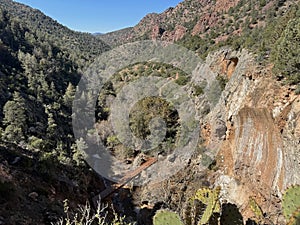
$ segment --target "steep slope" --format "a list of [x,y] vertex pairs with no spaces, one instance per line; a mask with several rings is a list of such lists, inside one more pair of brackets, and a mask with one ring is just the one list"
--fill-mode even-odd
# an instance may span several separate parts
[[[201,20],[206,17],[208,12],[207,9],[211,8],[209,11],[213,12],[215,7],[220,7],[220,2],[224,8],[223,10],[227,11],[230,7],[235,5],[237,1],[229,1],[222,3],[218,0],[218,5],[214,5],[213,1],[192,0],[188,0],[178,4],[175,8],[170,8],[159,14],[154,13],[146,15],[136,26],[127,30],[127,32],[120,32],[118,31],[100,35],[100,38],[104,40],[108,43],[112,45],[118,45],[124,43],[131,42],[135,40],[148,39],[159,39],[171,41],[175,41],[181,39],[187,32],[192,32],[197,23],[201,24]],[[199,34],[200,32],[195,32],[195,34]],[[210,7],[215,6],[214,8]]]
[[[282,85],[272,77],[272,73],[269,67],[264,68],[255,63],[247,53],[230,52],[230,57],[237,57],[239,62],[226,86],[221,98],[218,104],[206,121],[205,127],[210,127],[212,133],[207,137],[209,146],[214,147],[219,146],[220,150],[218,154],[219,158],[219,164],[221,168],[217,173],[215,182],[223,187],[224,197],[230,201],[238,205],[243,213],[246,217],[255,217],[248,206],[250,197],[255,199],[273,222],[282,220],[279,215],[281,210],[280,201],[281,195],[288,186],[300,182],[298,174],[300,169],[298,161],[299,157],[299,148],[293,144],[295,139],[299,139],[299,133],[293,132],[296,128],[297,118],[299,115],[299,97],[291,90],[295,87],[286,87]],[[223,140],[216,140],[214,132],[218,129],[219,125],[215,123],[216,118],[223,120],[226,127]],[[214,65],[220,65],[225,57],[220,54],[218,60],[214,62]],[[287,136],[286,133],[292,133],[294,134]],[[290,117],[291,113],[296,117]],[[274,217],[270,215],[274,212]]]
[[[104,94],[100,95],[96,111],[97,117],[104,117],[104,121],[96,126],[106,139],[106,143],[116,155],[130,164],[139,163],[140,158],[134,156],[137,152],[121,147],[109,124],[109,106],[117,94],[117,89],[141,76],[160,73],[170,80],[175,80],[185,86],[194,101],[201,127],[201,141],[193,157],[185,168],[164,182],[139,188],[130,187],[137,207],[149,202],[148,207],[160,205],[179,211],[183,218],[191,198],[198,188],[221,186],[221,198],[223,204],[234,204],[245,220],[257,220],[264,224],[284,224],[280,202],[285,188],[300,181],[299,169],[300,110],[297,92],[298,79],[297,72],[297,56],[291,48],[298,49],[297,35],[299,10],[298,1],[209,1],[187,0],[161,14],[149,14],[135,27],[100,36],[112,45],[117,45],[135,40],[154,39],[174,41],[187,47],[202,56],[209,55],[190,80],[183,79],[177,70],[167,65],[139,64],[123,69]],[[71,31],[35,10],[8,0],[0,0],[0,92],[1,96],[0,161],[0,223],[15,224],[48,224],[57,220],[63,209],[62,199],[68,198],[73,206],[86,200],[105,188],[100,178],[88,169],[77,150],[85,145],[78,139],[76,147],[71,125],[71,106],[76,86],[80,78],[81,68],[107,47],[102,41],[90,35]],[[164,112],[174,116],[172,124],[177,126],[178,117],[163,101],[147,99],[133,110],[139,120],[132,116],[132,128],[144,138],[150,130],[143,130],[152,117],[145,112],[150,104],[159,103]],[[124,212],[124,208],[132,211],[128,190],[122,189],[112,199]],[[287,75],[281,75],[282,65],[273,72],[269,59],[274,54],[276,63],[281,63],[280,57],[284,53],[284,64],[292,68]],[[203,76],[214,81],[223,89],[202,90]],[[177,142],[165,144],[165,149],[160,150],[161,158],[170,151]],[[251,211],[251,199],[255,200],[264,215]],[[171,138],[176,137],[176,128],[169,131]],[[147,122],[141,128],[136,125],[143,120]],[[150,224],[154,209],[149,209]],[[208,169],[203,170],[202,163],[207,164]],[[129,203],[130,207],[122,207],[122,203]],[[136,217],[143,221],[141,213]],[[296,60],[289,64],[291,58]]]
[[[85,165],[78,154],[71,126],[72,100],[75,91],[75,87],[80,79],[82,68],[98,54],[107,50],[108,46],[91,35],[74,32],[64,27],[38,11],[11,1],[0,1],[0,130],[0,224],[47,224],[58,221],[58,216],[63,214],[63,200],[69,198],[71,207],[86,203],[91,196],[92,191],[99,192],[104,186],[100,178]],[[84,171],[87,176],[80,173]]]
[[69,199],[69,204],[71,208],[76,208],[78,204],[85,205],[90,197],[90,192],[97,192],[103,189],[104,185],[99,178],[97,174],[87,168],[81,168],[62,164],[52,157],[52,159],[43,157],[41,152],[35,152],[29,151],[20,147],[15,144],[7,143],[0,141],[0,148],[1,152],[0,157],[0,224],[37,224],[41,225],[59,222],[59,218],[63,216],[64,204],[65,199]]
[[134,27],[129,29],[125,32],[121,32],[117,31],[102,35],[99,37],[112,45],[117,45],[143,39],[157,39],[171,41],[176,41],[180,40],[187,35],[198,36],[202,38],[208,38],[212,41],[217,42],[226,40],[230,35],[237,35],[249,28],[264,26],[267,19],[276,17],[276,15],[280,13],[282,6],[288,7],[288,5],[298,1],[292,1],[272,0],[268,1],[258,0],[252,1],[238,0],[232,1],[228,0],[224,1],[194,0],[186,0],[179,4],[174,8],[170,8],[160,14],[150,14],[146,16]]
[[[299,102],[299,35],[300,31],[299,22],[299,1],[199,1],[193,0],[181,2],[176,8],[171,8],[160,14],[149,14],[136,26],[127,30],[102,35],[99,37],[114,46],[133,41],[148,39],[171,41],[182,45],[194,51],[207,60],[201,67],[207,69],[195,74],[192,80],[195,85],[201,86],[203,74],[215,78],[221,77],[226,84],[222,94],[216,100],[216,106],[207,105],[201,96],[195,100],[199,115],[203,114],[201,108],[210,109],[209,115],[201,115],[201,125],[203,145],[199,152],[218,152],[210,169],[206,171],[202,171],[200,166],[203,159],[201,154],[190,162],[189,166],[168,180],[159,184],[142,188],[136,192],[135,200],[138,204],[143,201],[151,203],[149,207],[161,201],[165,202],[172,210],[179,211],[184,219],[184,209],[189,199],[200,186],[222,186],[221,200],[236,205],[244,219],[244,223],[249,219],[249,224],[254,221],[260,224],[286,224],[282,215],[281,202],[283,191],[291,185],[300,183],[299,176],[300,167],[299,160],[300,155],[299,142],[299,117],[300,113]],[[261,209],[264,215],[253,210],[253,201]]]
[[32,31],[35,31],[36,35],[42,40],[51,40],[56,46],[69,51],[70,53],[75,54],[74,59],[91,60],[96,56],[104,51],[109,49],[109,46],[102,41],[96,38],[92,35],[87,33],[75,32],[53,20],[53,19],[45,15],[37,9],[33,9],[25,5],[15,2],[11,0],[0,0],[1,8],[9,12],[16,20],[21,21],[27,27]]
[[[221,202],[225,205],[229,203],[234,205],[245,222],[261,221],[257,224],[287,224],[282,216],[281,199],[285,189],[291,185],[300,183],[299,168],[300,151],[298,143],[300,137],[299,128],[300,107],[299,109],[300,96],[294,93],[295,86],[286,87],[273,77],[271,67],[262,67],[255,60],[252,54],[245,50],[237,51],[228,48],[224,48],[211,54],[192,78],[194,85],[201,85],[205,73],[211,80],[221,76],[230,76],[221,95],[215,94],[216,106],[207,103],[206,98],[202,95],[198,96],[195,100],[200,120],[202,142],[189,163],[185,169],[181,170],[169,179],[157,184],[142,187],[136,190],[134,197],[135,203],[148,202],[150,207],[163,201],[169,208],[180,213],[187,222],[186,214],[189,209],[190,199],[198,188],[205,186],[212,187],[221,186]],[[205,159],[203,153],[208,154],[214,158],[209,163],[208,169],[203,169],[203,163]],[[254,200],[265,215],[261,217],[251,208]],[[227,66],[230,59],[238,59],[238,63],[229,70]],[[208,115],[202,112],[202,108],[210,108]]]

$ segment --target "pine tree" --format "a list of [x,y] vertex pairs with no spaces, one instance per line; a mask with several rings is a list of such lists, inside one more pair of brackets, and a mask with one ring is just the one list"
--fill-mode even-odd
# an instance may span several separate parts
[[47,136],[48,136],[50,140],[54,140],[56,139],[58,135],[57,128],[58,126],[55,120],[54,114],[51,111],[53,110],[51,105],[46,105],[45,107],[45,111],[48,116],[47,131]]
[[274,71],[277,76],[281,76],[285,77],[290,84],[296,84],[300,82],[300,18],[296,18],[289,21],[288,25],[282,34],[280,39],[276,42],[276,48],[272,56],[274,64]]
[[63,97],[63,100],[66,106],[71,107],[72,107],[73,99],[74,101],[75,93],[76,91],[74,86],[70,83],[69,83],[65,93]]
[[4,138],[9,141],[18,143],[19,142],[26,139],[27,122],[26,109],[25,99],[21,96],[19,92],[14,92],[13,96],[13,100],[7,102],[4,106],[3,110],[4,116],[3,124],[7,126],[6,127],[4,133]]

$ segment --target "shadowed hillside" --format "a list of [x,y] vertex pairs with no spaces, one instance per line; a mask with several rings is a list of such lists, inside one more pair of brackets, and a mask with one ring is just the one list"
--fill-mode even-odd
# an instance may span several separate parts
[[[9,0],[0,0],[0,224],[52,224],[63,218],[61,224],[85,224],[80,218],[88,218],[86,208],[95,224],[143,225],[172,224],[232,224],[297,224],[299,215],[300,153],[299,145],[300,135],[300,59],[300,9],[298,0],[233,0],[186,0],[160,14],[153,13],[145,16],[136,26],[105,34],[95,35],[73,31],[46,16],[40,11]],[[92,112],[96,120],[86,132],[91,143],[101,141],[112,156],[129,168],[139,170],[150,158],[159,165],[166,164],[181,168],[166,180],[137,187],[130,182],[123,186],[103,178],[86,163],[83,152],[88,146],[83,138],[74,139],[72,123],[72,107],[78,83],[87,67],[94,62],[97,67],[107,69],[105,64],[94,59],[113,47],[136,41],[149,39],[167,41],[183,46],[201,62],[191,75],[170,64],[154,62],[139,62],[120,69],[109,79],[95,98],[88,92],[83,92],[79,100],[88,106],[93,101],[97,101]],[[134,94],[126,92],[126,87],[139,80],[153,77],[167,81],[166,84],[177,84],[168,94],[176,96],[182,89],[193,105],[184,109],[190,111],[195,110],[196,124],[189,120],[184,125],[180,113],[174,104],[160,97],[166,86],[159,88],[160,95],[139,99],[128,112],[129,131],[135,136],[134,147],[124,144],[115,131],[113,125],[122,109],[114,110],[114,103],[121,92],[131,98]],[[200,131],[193,153],[189,158],[178,159],[174,153],[187,123]],[[139,141],[146,139],[162,127],[157,117],[165,121],[165,137],[150,151],[145,151]],[[101,200],[103,210],[97,210],[91,199],[104,190],[117,190],[113,194]],[[142,171],[137,179],[148,179],[146,171]],[[95,148],[92,157],[102,159]],[[182,142],[189,144],[190,137],[183,136]],[[90,202],[92,206],[83,208],[86,202]],[[185,62],[189,62],[189,57],[184,57]],[[92,134],[98,134],[94,140]]]

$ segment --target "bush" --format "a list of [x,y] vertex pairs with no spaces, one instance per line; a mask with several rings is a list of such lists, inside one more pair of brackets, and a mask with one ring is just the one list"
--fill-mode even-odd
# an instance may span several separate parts
[[108,207],[107,206],[103,206],[98,202],[96,213],[92,212],[90,205],[87,203],[83,208],[82,206],[78,208],[78,212],[74,214],[71,213],[69,209],[68,200],[64,200],[64,207],[65,217],[60,219],[59,221],[55,223],[50,223],[53,225],[89,225],[93,224],[98,225],[130,225],[133,223],[129,223],[125,222],[125,217],[122,217],[118,215],[118,214],[114,212],[113,219],[111,222],[107,222],[107,218],[108,212],[106,211]]
[[190,80],[189,77],[185,76],[181,76],[181,74],[177,80],[175,80],[175,84],[176,83],[181,86],[186,85],[189,81]]
[[28,141],[29,141],[29,143],[28,147],[33,150],[38,149],[43,149],[43,147],[44,141],[41,139],[34,136],[31,136]]
[[194,96],[199,96],[205,93],[204,92],[204,91],[202,86],[198,85],[193,85],[193,92]]
[[228,79],[222,76],[217,76],[217,78],[216,78],[219,83],[219,87],[220,85],[222,92],[224,90],[228,81]]

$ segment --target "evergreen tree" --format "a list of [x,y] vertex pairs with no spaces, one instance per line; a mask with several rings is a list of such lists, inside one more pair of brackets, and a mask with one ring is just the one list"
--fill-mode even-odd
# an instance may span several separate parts
[[58,126],[55,120],[54,114],[51,111],[53,110],[51,105],[47,105],[46,107],[45,105],[45,111],[48,116],[47,129],[47,135],[51,141],[55,140],[58,136],[57,129]]
[[64,100],[65,105],[71,108],[72,106],[73,101],[75,96],[75,91],[76,93],[75,87],[70,83],[69,83],[65,93],[63,97],[63,102]]
[[276,48],[272,56],[274,64],[274,71],[277,76],[281,76],[285,77],[290,84],[296,84],[300,82],[300,18],[296,18],[289,21],[289,22],[281,37],[276,44]]
[[21,96],[19,92],[14,92],[13,96],[13,100],[7,102],[4,106],[3,110],[4,116],[3,124],[7,126],[6,127],[4,133],[4,137],[9,141],[13,142],[17,142],[17,143],[23,140],[25,140],[26,136],[27,125],[26,108],[25,99]]

